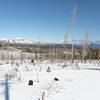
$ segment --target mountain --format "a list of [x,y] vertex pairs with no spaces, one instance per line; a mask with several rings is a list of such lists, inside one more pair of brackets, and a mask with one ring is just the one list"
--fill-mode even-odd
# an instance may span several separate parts
[[6,43],[17,44],[33,44],[33,42],[32,41],[20,38],[15,38],[17,39],[0,39],[0,42]]
[[[58,42],[50,42],[38,41],[34,41],[33,43],[33,41],[20,38],[15,38],[17,39],[0,39],[0,43],[6,43],[18,45],[25,45],[23,44],[30,45],[38,45],[39,44],[41,46],[71,46],[72,42],[71,41],[67,41],[67,42],[62,40]],[[92,44],[89,40],[91,47],[91,48],[95,49],[99,49],[100,47],[100,41],[93,41]],[[80,40],[78,41],[74,40],[74,46],[77,47],[81,47],[82,49],[84,42],[84,40]]]

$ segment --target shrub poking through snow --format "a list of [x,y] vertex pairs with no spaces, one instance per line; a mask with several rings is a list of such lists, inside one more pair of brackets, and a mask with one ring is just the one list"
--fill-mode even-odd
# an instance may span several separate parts
[[41,84],[41,88],[45,91],[45,96],[47,97],[51,95],[53,95],[57,93],[61,90],[62,85],[61,85],[60,81],[55,81],[54,79],[52,80],[48,80],[42,83],[44,84]]
[[66,61],[64,65],[62,65],[62,69],[63,68],[67,67]]
[[63,65],[62,68],[64,68],[68,65]]
[[17,81],[20,81],[21,79],[21,75],[19,74],[17,74]]
[[19,63],[17,62],[16,61],[16,66],[19,67]]
[[31,62],[34,66],[35,64],[35,63],[33,59],[31,59]]
[[77,62],[76,64],[75,62],[74,66],[79,70],[80,70],[80,68]]
[[49,66],[47,69],[47,72],[51,72],[51,68]]

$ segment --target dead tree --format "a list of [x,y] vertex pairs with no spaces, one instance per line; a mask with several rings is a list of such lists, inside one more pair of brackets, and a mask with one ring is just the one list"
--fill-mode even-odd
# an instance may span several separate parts
[[83,62],[87,63],[86,62],[89,51],[89,44],[90,46],[89,42],[88,31],[89,30],[86,31],[85,40],[83,46],[82,56],[83,60]]
[[74,6],[73,10],[72,14],[73,12],[72,21],[73,25],[72,26],[72,60],[71,58],[73,64],[74,60],[74,38],[73,38],[75,34],[75,30],[76,18],[76,6]]
[[42,95],[42,100],[45,100],[45,92],[43,92]]

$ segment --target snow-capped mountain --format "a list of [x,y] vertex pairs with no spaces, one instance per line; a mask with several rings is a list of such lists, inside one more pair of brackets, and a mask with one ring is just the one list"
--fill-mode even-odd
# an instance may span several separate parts
[[[47,46],[63,46],[64,44],[69,45],[73,44],[72,43],[72,41],[67,41],[67,42],[63,40],[62,40],[58,42],[50,42],[38,41],[34,41],[33,43],[33,41],[20,38],[15,38],[17,39],[0,39],[0,43],[4,43],[17,44],[28,44],[26,45],[31,44],[36,44],[36,46],[39,42],[40,45]],[[82,47],[84,42],[86,41],[82,40],[76,40],[78,41],[75,40],[73,41],[75,46]],[[93,42],[88,41],[91,43],[92,48],[100,48],[100,42],[98,41],[91,41]]]
[[32,44],[33,42],[32,41],[20,38],[15,38],[17,39],[9,40],[10,43],[15,43],[28,44]]
[[17,39],[0,39],[0,42],[10,43],[15,44],[13,43],[20,44],[32,44],[33,42],[32,41],[20,38],[15,38]]

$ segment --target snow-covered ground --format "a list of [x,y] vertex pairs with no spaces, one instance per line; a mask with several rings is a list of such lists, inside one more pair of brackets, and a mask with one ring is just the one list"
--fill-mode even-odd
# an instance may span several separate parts
[[[95,62],[89,63],[89,62],[85,64],[79,63],[78,66],[74,65],[74,66],[69,63],[67,67],[63,68],[62,67],[63,64],[58,63],[50,64],[49,62],[46,62],[38,64],[35,65],[27,63],[19,66],[19,67],[15,65],[16,66],[11,66],[10,64],[0,65],[0,100],[6,100],[7,94],[7,88],[6,83],[8,83],[8,91],[9,99],[7,100],[40,100],[38,99],[42,100],[43,91],[44,93],[45,91],[44,98],[46,100],[100,100],[100,94],[99,96],[100,90],[100,67],[99,63]],[[6,80],[5,75],[8,74],[14,77],[10,78],[8,76],[8,80]],[[33,85],[31,86],[28,85],[29,81],[29,80],[33,80]],[[51,72],[47,72],[46,69],[47,71],[48,65],[51,69]],[[54,78],[58,78],[59,80],[60,81],[55,81]],[[39,82],[36,81],[38,81],[39,79]],[[37,79],[38,77],[38,80]]]

